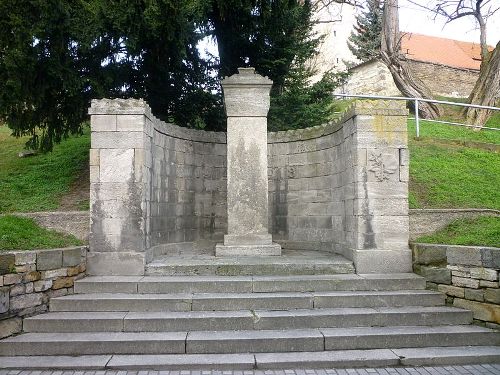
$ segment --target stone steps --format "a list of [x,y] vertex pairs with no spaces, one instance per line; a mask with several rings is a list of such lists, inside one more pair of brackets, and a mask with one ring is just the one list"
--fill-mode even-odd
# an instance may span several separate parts
[[362,275],[350,274],[341,275],[304,275],[282,276],[271,275],[257,276],[167,276],[95,276],[76,281],[74,288],[76,294],[95,293],[238,293],[263,292],[302,292],[325,291],[368,291],[425,289],[425,279],[415,274],[396,274],[388,275],[366,274]]
[[50,370],[166,370],[231,370],[321,368],[386,367],[400,366],[447,365],[457,365],[491,363],[497,363],[500,355],[500,349],[496,346],[462,346],[460,347],[436,347],[364,350],[347,350],[312,352],[221,354],[122,355],[66,356],[8,356],[0,357],[0,368],[5,369]]
[[114,332],[163,332],[184,330],[188,331],[203,330],[236,330],[287,329],[337,327],[393,326],[416,325],[438,325],[469,324],[473,318],[469,311],[447,307],[438,306],[436,307],[394,307],[372,308],[351,308],[279,310],[205,311],[171,312],[58,312],[27,318],[24,323],[24,331],[29,332],[97,332],[103,331]]
[[353,274],[355,270],[352,262],[336,254],[319,252],[313,252],[314,258],[309,251],[305,256],[296,251],[285,251],[281,257],[271,256],[218,257],[211,255],[199,255],[187,257],[166,256],[161,257],[146,265],[145,274],[166,276],[175,275],[210,275],[231,276],[254,275],[290,275]]
[[373,292],[369,293],[359,292],[355,293],[325,292],[287,292],[265,293],[225,293],[175,294],[141,294],[119,293],[94,293],[69,295],[54,299],[50,303],[50,310],[54,312],[73,311],[77,312],[96,311],[204,311],[273,310],[282,310],[339,307],[350,307],[419,306],[433,306],[443,303],[443,297],[437,293],[423,292],[413,293],[409,292]]
[[309,352],[331,350],[376,349],[390,349],[435,346],[461,346],[500,345],[500,332],[473,326],[443,326],[423,327],[380,327],[270,330],[231,331],[158,332],[119,332],[65,333],[29,333],[0,341],[0,354],[10,356],[51,355],[72,355],[76,353],[81,355],[120,354],[198,354],[293,352]]
[[470,311],[444,306],[444,297],[439,293],[425,290],[424,278],[411,274],[375,275],[337,274],[333,275],[273,275],[229,276],[208,275],[184,276],[88,277],[75,283],[75,294],[51,299],[50,313],[24,319],[24,334],[0,341],[0,368],[23,368],[80,369],[250,369],[336,367],[373,367],[405,365],[479,363],[500,361],[499,332],[469,325],[473,317]]

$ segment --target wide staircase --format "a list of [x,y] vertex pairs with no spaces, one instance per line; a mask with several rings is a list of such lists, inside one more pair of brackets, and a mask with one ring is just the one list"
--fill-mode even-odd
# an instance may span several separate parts
[[351,263],[340,257],[322,256],[296,253],[281,257],[227,259],[204,256],[186,258],[171,256],[158,259],[147,266],[146,276],[122,276],[90,277],[77,281],[74,288],[75,294],[52,299],[49,313],[25,319],[23,334],[0,341],[0,368],[59,369],[177,369],[264,369],[376,367],[491,363],[500,361],[500,332],[472,325],[472,315],[469,311],[445,306],[443,294],[425,290],[425,279],[413,274],[355,274]]

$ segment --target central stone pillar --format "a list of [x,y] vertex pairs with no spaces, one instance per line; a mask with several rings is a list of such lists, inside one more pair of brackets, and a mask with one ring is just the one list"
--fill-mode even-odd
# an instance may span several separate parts
[[245,256],[268,255],[281,255],[281,246],[272,242],[272,237],[268,230],[268,182],[267,159],[267,115],[270,104],[269,94],[273,82],[265,77],[256,74],[254,68],[238,68],[239,73],[227,78],[222,81],[227,119],[227,196],[228,218],[228,234],[224,236],[224,244],[216,244],[216,256]]

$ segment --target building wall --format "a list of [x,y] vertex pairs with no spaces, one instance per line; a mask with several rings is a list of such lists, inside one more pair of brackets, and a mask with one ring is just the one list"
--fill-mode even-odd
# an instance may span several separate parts
[[337,90],[337,93],[341,93],[363,95],[400,96],[402,95],[394,83],[392,76],[388,68],[383,62],[376,60],[372,60],[372,61],[362,64],[350,70],[350,75],[346,84]]
[[411,60],[408,60],[409,65],[411,70],[416,77],[423,81],[425,85],[429,88],[434,95],[453,97],[468,97],[473,89],[476,82],[479,76],[479,71],[473,70],[454,68],[442,65],[430,63]]

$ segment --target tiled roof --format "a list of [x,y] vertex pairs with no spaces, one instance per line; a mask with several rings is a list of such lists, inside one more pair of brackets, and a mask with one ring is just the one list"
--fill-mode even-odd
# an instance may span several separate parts
[[[452,67],[479,70],[481,61],[479,43],[472,43],[413,33],[403,33],[402,38],[401,49],[408,59],[434,63],[440,64]],[[488,47],[492,50],[494,48]]]

